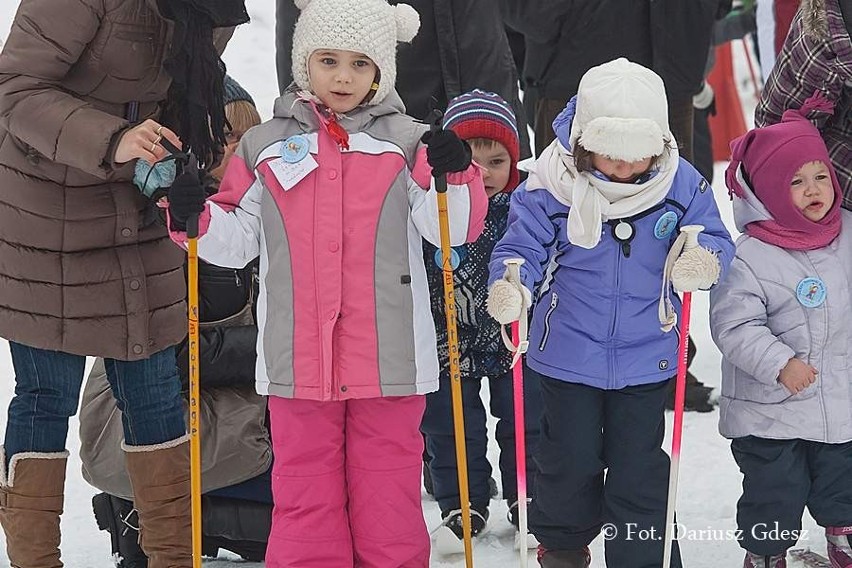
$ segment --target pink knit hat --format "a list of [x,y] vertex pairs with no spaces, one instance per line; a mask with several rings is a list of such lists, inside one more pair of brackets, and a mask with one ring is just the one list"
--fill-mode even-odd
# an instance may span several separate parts
[[[833,114],[833,104],[817,91],[804,102],[800,109],[785,110],[780,123],[752,130],[731,142],[732,158],[726,172],[726,182],[731,192],[739,197],[744,197],[744,192],[737,179],[736,173],[740,163],[753,192],[779,225],[787,229],[809,233],[819,229],[819,225],[827,223],[836,215],[842,201],[842,193],[825,144],[818,130],[806,117],[810,111],[820,111]],[[793,203],[789,187],[795,174],[803,165],[819,160],[828,166],[835,191],[835,202],[824,219],[817,223],[806,218]]]

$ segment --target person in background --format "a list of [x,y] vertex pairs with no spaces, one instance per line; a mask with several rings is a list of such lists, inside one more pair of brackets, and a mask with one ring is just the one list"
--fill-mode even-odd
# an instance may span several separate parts
[[[272,452],[266,421],[266,399],[255,393],[255,349],[257,330],[253,314],[257,290],[258,269],[256,259],[243,268],[223,268],[199,261],[200,368],[203,516],[203,554],[215,557],[219,548],[230,550],[248,560],[263,561],[271,522],[272,499],[270,471]],[[148,564],[147,557],[138,545],[138,532],[130,482],[119,451],[122,416],[110,394],[103,361],[98,359],[84,387],[80,417],[81,458],[85,480],[103,492],[93,497],[93,508],[99,528],[110,533],[113,557],[120,558],[119,568],[145,568]],[[232,77],[226,75],[224,85],[226,144],[221,164],[211,172],[215,190],[244,132],[262,122],[251,97]],[[177,361],[184,393],[188,390],[188,346],[185,339],[177,348]],[[169,186],[173,181],[167,172],[161,176],[156,171],[157,188]],[[136,179],[141,189],[145,191],[149,168],[141,169]]]
[[[540,382],[543,410],[536,460],[535,496],[530,507],[530,529],[540,542],[539,561],[543,568],[587,568],[591,562],[588,546],[608,522],[619,529],[605,543],[606,565],[621,568],[658,568],[663,552],[662,538],[654,543],[629,537],[628,525],[664,535],[670,459],[661,448],[665,429],[664,409],[670,380],[677,367],[678,334],[674,330],[680,301],[671,292],[709,289],[723,277],[734,248],[707,183],[685,159],[680,158],[668,121],[666,97],[662,79],[649,69],[621,58],[590,69],[582,78],[577,95],[554,122],[556,138],[532,166],[528,180],[512,194],[507,232],[495,247],[490,264],[488,311],[502,325],[526,316],[524,298],[538,297],[532,310],[526,380],[535,375]],[[697,224],[705,226],[696,247],[684,250],[676,227]],[[509,278],[503,261],[521,258],[520,283]],[[671,566],[681,566],[676,542]]]
[[[450,99],[474,89],[480,89],[498,94],[512,106],[519,125],[521,159],[530,156],[530,143],[518,90],[518,77],[501,15],[494,7],[493,0],[409,0],[420,16],[421,28],[417,37],[409,44],[400,46],[398,56],[398,77],[396,87],[409,115],[424,121],[432,109],[445,109]],[[280,91],[284,91],[291,81],[290,53],[294,26],[298,13],[291,0],[276,0],[276,56]],[[400,0],[391,0],[390,4],[397,4]]]
[[850,332],[852,272],[852,213],[841,210],[842,191],[820,132],[805,118],[815,109],[830,110],[831,103],[819,93],[806,100],[802,108],[786,110],[779,123],[752,130],[732,143],[732,159],[725,177],[733,198],[736,227],[745,233],[737,240],[736,256],[725,280],[711,292],[710,322],[713,338],[722,353],[722,394],[719,430],[731,443],[731,451],[743,475],[742,494],[737,504],[737,525],[743,537],[738,543],[746,550],[744,568],[786,568],[786,552],[799,540],[805,506],[825,532],[831,568],[852,568],[852,395],[848,370],[852,361]]
[[69,419],[77,412],[87,356],[103,356],[111,391],[123,412],[121,448],[138,512],[141,545],[150,558],[150,568],[187,568],[191,567],[189,446],[174,348],[187,333],[183,255],[172,246],[165,227],[146,221],[149,199],[132,184],[137,159],[155,161],[165,156],[164,141],[194,152],[210,163],[224,142],[223,67],[219,56],[233,27],[248,20],[243,1],[131,0],[120,2],[93,0],[21,0],[0,58],[0,335],[8,340],[15,374],[0,462],[0,518],[10,565],[27,568],[60,566],[60,527],[68,454],[66,447]]
[[[483,233],[476,241],[453,248],[453,259],[457,316],[457,330],[467,454],[472,533],[474,537],[482,533],[489,518],[491,466],[487,456],[488,437],[485,406],[480,394],[483,376],[489,378],[490,412],[497,419],[496,439],[500,449],[499,464],[503,496],[509,508],[509,521],[518,529],[518,515],[512,372],[510,368],[512,354],[503,343],[499,326],[486,312],[488,265],[494,245],[505,233],[511,193],[518,183],[519,138],[514,114],[508,103],[494,93],[474,90],[453,99],[446,110],[443,126],[453,131],[471,146],[474,161],[483,168],[483,178],[489,202]],[[440,507],[443,525],[435,534],[436,551],[444,554],[463,553],[463,533],[453,419],[446,315],[443,291],[443,264],[440,248],[424,241],[423,252],[429,283],[441,371],[439,390],[428,395],[421,430],[425,436],[434,495]],[[526,433],[528,496],[534,497],[535,464],[531,457],[535,449],[540,415],[540,398],[535,377],[525,381]]]
[[801,107],[805,100],[819,89],[834,105],[833,113],[812,111],[810,119],[814,120],[824,139],[843,192],[843,207],[852,209],[852,36],[852,6],[847,0],[802,0],[780,54],[762,92],[761,100],[755,111],[755,126],[764,126],[780,122],[786,109]]

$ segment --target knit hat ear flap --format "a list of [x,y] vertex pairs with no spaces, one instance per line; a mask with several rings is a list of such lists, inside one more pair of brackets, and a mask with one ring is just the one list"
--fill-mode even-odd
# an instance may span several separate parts
[[303,10],[310,4],[312,0],[294,0],[294,2],[296,6],[299,10]]
[[[418,12],[411,6],[407,4],[399,4],[395,6],[396,17],[397,35],[398,41],[407,43],[413,40],[419,30],[420,24],[420,18]],[[300,0],[303,1],[311,1],[309,0]]]

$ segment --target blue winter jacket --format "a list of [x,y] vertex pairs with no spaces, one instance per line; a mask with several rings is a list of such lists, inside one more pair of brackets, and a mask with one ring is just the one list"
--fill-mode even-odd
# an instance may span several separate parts
[[[676,374],[678,337],[675,331],[664,333],[660,328],[658,309],[665,258],[682,225],[702,224],[706,230],[698,236],[700,245],[717,254],[724,275],[734,255],[734,244],[719,215],[712,188],[688,162],[682,159],[665,200],[630,219],[636,231],[626,257],[624,247],[613,238],[613,226],[603,223],[601,242],[591,250],[572,245],[567,238],[568,207],[559,202],[547,189],[527,187],[526,182],[514,192],[511,202],[507,232],[496,246],[491,258],[489,284],[505,275],[504,259],[524,258],[521,269],[522,282],[537,296],[531,319],[527,362],[532,369],[548,377],[605,389],[616,389],[666,380]],[[677,226],[661,240],[655,236],[655,226],[670,211],[677,217]],[[680,313],[680,300],[672,293],[676,311]]]

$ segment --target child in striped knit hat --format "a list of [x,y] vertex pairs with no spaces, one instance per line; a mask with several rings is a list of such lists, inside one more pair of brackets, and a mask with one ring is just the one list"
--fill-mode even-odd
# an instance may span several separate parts
[[[491,466],[486,456],[487,444],[486,414],[480,391],[482,379],[488,377],[490,384],[490,412],[497,420],[496,436],[501,453],[499,459],[504,499],[509,507],[509,520],[517,527],[517,498],[512,381],[510,368],[511,354],[502,344],[499,325],[486,312],[488,265],[492,250],[506,230],[511,192],[518,184],[519,140],[515,117],[510,106],[496,94],[475,90],[451,99],[444,118],[444,128],[452,130],[471,146],[474,160],[481,168],[489,204],[483,234],[474,242],[452,248],[457,310],[457,323],[467,448],[472,530],[474,537],[482,533],[489,516]],[[454,441],[450,382],[448,366],[448,345],[440,249],[424,241],[424,257],[429,281],[441,369],[439,391],[427,395],[427,405],[421,428],[425,436],[434,495],[439,504],[444,523],[435,534],[435,551],[446,554],[463,552],[462,523]],[[528,382],[527,409],[527,450],[532,451],[538,432],[538,394],[535,383]],[[528,471],[535,465],[528,459]]]

